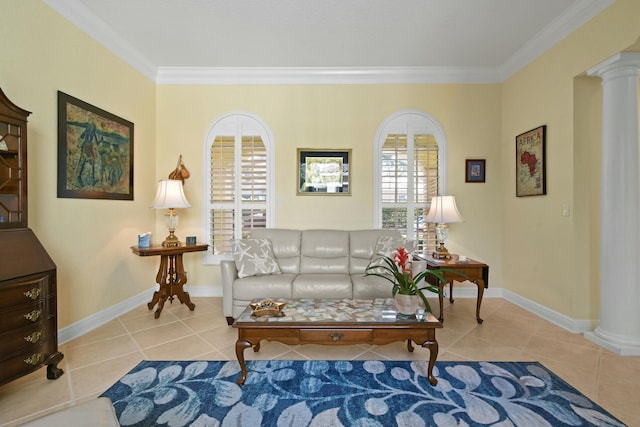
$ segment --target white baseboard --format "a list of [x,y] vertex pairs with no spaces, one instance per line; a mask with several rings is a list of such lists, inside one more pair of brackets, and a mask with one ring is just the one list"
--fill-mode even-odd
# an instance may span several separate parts
[[549,321],[562,328],[572,333],[580,334],[594,330],[597,326],[599,322],[597,320],[583,319],[574,319],[546,307],[503,288],[502,293],[504,299],[542,318]]
[[222,286],[192,286],[186,285],[185,289],[191,296],[198,297],[223,297],[222,290]]
[[[474,285],[475,286],[454,286],[454,299],[461,298],[477,298],[478,287]],[[502,288],[486,288],[483,294],[483,298],[502,298]],[[445,286],[444,291],[448,299],[449,291],[449,287]]]
[[91,315],[72,324],[58,330],[58,340],[60,344],[64,343],[80,336],[120,316],[141,305],[150,301],[156,288],[151,288],[126,300],[109,307],[101,311]]
[[[59,329],[58,334],[58,340],[60,344],[64,343],[80,336],[104,324],[109,322],[139,306],[148,303],[151,299],[156,288],[154,287],[143,292],[128,299],[78,321],[65,327]],[[222,297],[222,288],[219,286],[192,286],[186,285],[185,289],[191,296],[198,297]]]
[[[60,329],[58,333],[58,342],[62,344],[80,336],[120,316],[141,305],[148,303],[151,299],[155,288],[151,288],[126,300]],[[486,288],[483,298],[503,298],[516,305],[573,333],[581,333],[593,331],[597,325],[598,321],[573,319],[502,288]],[[222,297],[222,286],[190,286],[186,285],[184,290],[194,297]],[[454,298],[477,298],[477,289],[474,285],[469,287],[454,287]]]

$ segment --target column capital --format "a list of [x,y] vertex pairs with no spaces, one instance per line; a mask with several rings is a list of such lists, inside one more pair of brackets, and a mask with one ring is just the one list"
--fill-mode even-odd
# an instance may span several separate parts
[[600,77],[604,79],[606,73],[613,71],[619,71],[624,70],[628,72],[624,74],[632,75],[635,73],[636,76],[640,71],[640,53],[632,52],[620,52],[588,70],[586,75]]

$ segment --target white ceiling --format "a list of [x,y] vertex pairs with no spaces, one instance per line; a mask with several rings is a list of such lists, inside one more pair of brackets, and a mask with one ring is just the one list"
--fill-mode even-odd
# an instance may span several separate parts
[[264,72],[302,70],[308,72],[332,70],[340,75],[376,73],[403,70],[406,75],[438,70],[460,76],[475,74],[479,80],[500,80],[511,74],[608,6],[614,0],[43,0],[50,6],[115,53],[154,80],[212,72],[228,76],[253,70]]

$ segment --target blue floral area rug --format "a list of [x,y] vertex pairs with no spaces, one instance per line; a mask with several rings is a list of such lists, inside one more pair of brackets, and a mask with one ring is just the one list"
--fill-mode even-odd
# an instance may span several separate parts
[[430,386],[427,377],[427,361],[247,361],[248,375],[244,387],[235,384],[240,371],[238,361],[143,361],[102,395],[111,398],[122,426],[154,426],[158,425],[212,427],[304,426],[315,427],[342,426],[371,427],[469,426],[530,427],[550,426],[625,426],[621,422],[537,362],[437,362],[433,373],[438,379],[438,386]]

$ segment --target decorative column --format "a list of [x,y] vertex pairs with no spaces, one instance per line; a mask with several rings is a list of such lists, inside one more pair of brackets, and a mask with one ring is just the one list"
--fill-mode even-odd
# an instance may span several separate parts
[[616,353],[623,355],[640,355],[640,176],[638,102],[638,81],[640,73],[640,53],[619,53],[588,71],[589,75],[601,77],[603,90],[601,205],[600,294],[600,313],[599,325],[594,331],[584,334],[588,339]]

